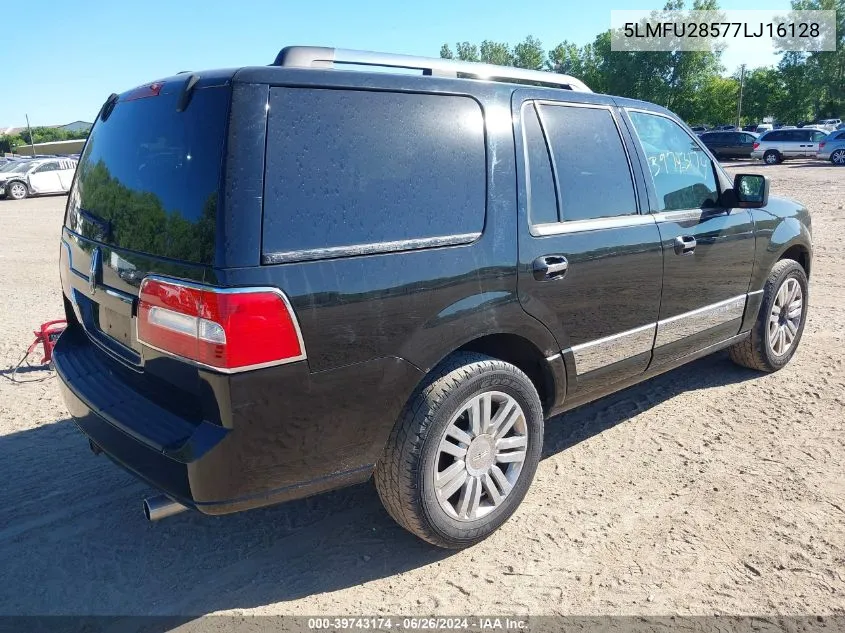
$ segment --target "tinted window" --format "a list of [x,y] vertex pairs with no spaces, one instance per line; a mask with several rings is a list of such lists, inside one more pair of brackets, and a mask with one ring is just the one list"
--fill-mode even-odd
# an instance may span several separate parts
[[[126,100],[122,97],[106,120],[96,122],[78,165],[76,187],[69,199],[68,224],[77,232],[133,250],[190,262],[209,263],[213,260],[217,201],[230,91],[226,88],[196,88],[186,111],[178,112],[177,107],[184,80],[163,85],[158,96]],[[77,212],[80,208],[101,222],[96,226]],[[108,234],[103,235],[103,224],[109,227]]]
[[757,138],[750,134],[744,134],[742,135],[741,136],[740,143],[743,144],[751,144],[757,141]]
[[785,140],[786,136],[786,131],[771,131],[763,135],[764,136],[760,139],[769,142],[774,142],[781,141]]
[[[380,243],[385,249],[401,248],[402,240],[476,234],[482,230],[485,216],[486,174],[483,121],[479,103],[467,97],[343,90],[279,88],[271,90],[268,128],[263,235],[263,252],[276,254]],[[318,258],[319,253],[300,255]]]
[[711,207],[717,205],[718,195],[712,163],[704,152],[683,128],[673,121],[665,117],[638,112],[630,112],[630,116],[643,147],[658,199],[659,210],[693,209]]
[[601,108],[542,105],[540,109],[541,117],[549,143],[557,176],[560,216],[563,221],[580,220],[633,214],[637,212],[635,196],[630,169],[622,141],[610,110]]
[[558,222],[558,211],[550,160],[546,143],[534,104],[526,104],[523,108],[523,127],[526,159],[528,212],[529,221],[532,225]]
[[835,140],[838,140],[845,139],[845,132],[840,132],[835,136]]

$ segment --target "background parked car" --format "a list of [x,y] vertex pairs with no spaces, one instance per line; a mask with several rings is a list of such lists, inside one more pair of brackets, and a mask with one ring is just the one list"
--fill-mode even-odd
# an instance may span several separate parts
[[761,135],[753,147],[751,158],[761,159],[768,164],[777,164],[788,158],[811,157],[815,158],[818,151],[819,142],[826,138],[828,132],[813,128],[794,128],[790,129],[777,129]]
[[707,126],[703,125],[698,125],[694,126],[691,126],[690,129],[698,135],[700,136],[701,134],[706,132],[710,130],[711,129]]
[[701,139],[707,147],[713,153],[715,157],[720,159],[737,158],[750,158],[752,153],[757,136],[749,132],[729,131],[719,131],[715,132],[708,132],[700,135]]
[[756,132],[759,125],[755,124],[750,124],[742,127],[742,131],[749,132]]
[[817,154],[817,158],[824,160],[829,160],[836,165],[845,166],[845,129],[841,129],[833,132],[820,142]]
[[818,128],[830,131],[834,130],[842,123],[841,119],[837,118],[833,118],[831,119],[826,119],[819,122]]
[[0,196],[18,200],[34,195],[62,193],[67,192],[70,188],[78,161],[71,159],[35,159],[27,161],[23,161],[13,169],[4,173],[0,173]]

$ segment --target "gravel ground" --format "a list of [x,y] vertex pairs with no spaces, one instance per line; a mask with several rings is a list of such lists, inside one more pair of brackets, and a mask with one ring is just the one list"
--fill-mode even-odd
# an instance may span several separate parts
[[[771,376],[735,367],[722,352],[548,422],[545,457],[523,506],[503,528],[482,544],[460,553],[443,552],[423,544],[391,522],[369,484],[272,508],[217,519],[188,512],[153,526],[143,521],[140,500],[149,490],[104,458],[95,458],[68,418],[54,378],[40,369],[18,375],[31,384],[0,383],[0,614],[204,614],[218,612],[285,614],[671,614],[844,614],[845,610],[845,380],[843,341],[845,333],[845,170],[807,161],[772,167],[731,163],[729,170],[763,171],[772,177],[772,193],[802,200],[813,210],[816,247],[808,322],[800,349],[789,367]],[[64,197],[0,203],[0,367],[14,366],[31,340],[35,325],[61,315],[57,264]]]

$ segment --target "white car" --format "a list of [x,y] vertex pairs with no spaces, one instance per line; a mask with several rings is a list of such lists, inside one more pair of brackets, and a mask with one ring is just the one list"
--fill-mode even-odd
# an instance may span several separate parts
[[32,195],[67,193],[70,189],[78,161],[69,158],[31,159],[21,163],[9,171],[0,172],[0,195],[11,199],[20,200]]
[[825,130],[829,131],[833,131],[837,129],[842,123],[841,119],[837,118],[833,119],[820,120],[818,127]]

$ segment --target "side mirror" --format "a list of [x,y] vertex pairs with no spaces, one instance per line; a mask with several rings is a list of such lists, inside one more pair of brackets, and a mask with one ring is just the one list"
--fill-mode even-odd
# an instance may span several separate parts
[[770,185],[770,181],[767,176],[755,174],[737,174],[734,179],[734,193],[738,207],[743,208],[758,208],[766,206],[768,202]]

